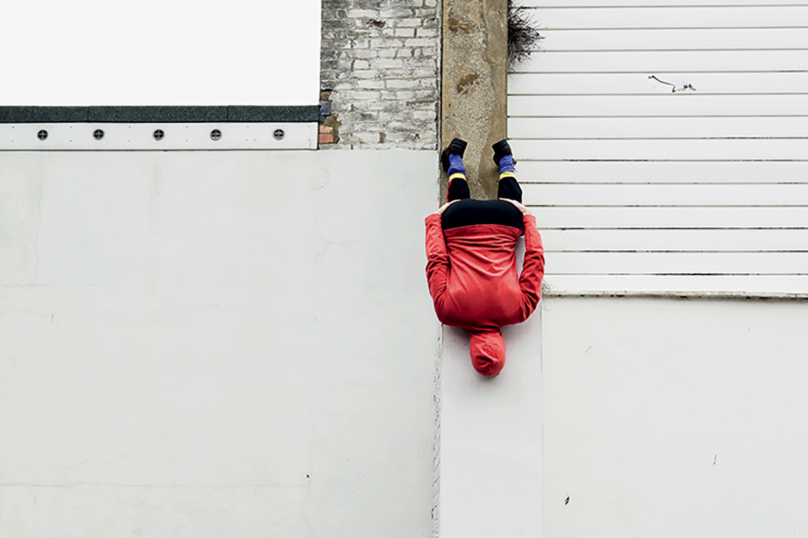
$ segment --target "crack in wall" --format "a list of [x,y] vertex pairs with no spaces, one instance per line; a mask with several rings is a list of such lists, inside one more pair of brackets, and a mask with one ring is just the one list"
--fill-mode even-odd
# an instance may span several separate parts
[[433,381],[434,386],[433,391],[434,421],[433,444],[433,493],[431,513],[432,533],[433,538],[438,538],[440,531],[440,479],[441,461],[440,457],[441,425],[441,412],[443,357],[443,325],[438,325],[436,331],[434,376]]

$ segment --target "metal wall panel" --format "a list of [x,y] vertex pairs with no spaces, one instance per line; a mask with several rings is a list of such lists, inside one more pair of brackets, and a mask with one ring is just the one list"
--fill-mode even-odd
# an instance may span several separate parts
[[543,38],[529,60],[516,66],[509,75],[509,131],[527,204],[533,208],[547,245],[546,288],[554,293],[659,293],[808,294],[808,273],[804,268],[808,241],[808,69],[808,4],[795,1],[716,0],[704,5],[682,0],[580,0],[562,3],[545,0],[525,0],[526,11],[538,25]]

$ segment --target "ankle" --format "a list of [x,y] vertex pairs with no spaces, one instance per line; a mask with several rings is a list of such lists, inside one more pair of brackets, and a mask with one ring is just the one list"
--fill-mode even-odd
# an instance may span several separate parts
[[505,155],[500,159],[498,164],[500,173],[501,174],[508,172],[515,173],[514,160],[512,155]]
[[447,171],[448,175],[452,175],[458,173],[463,174],[467,173],[463,164],[462,156],[455,154],[451,154],[448,156],[449,162],[449,167]]

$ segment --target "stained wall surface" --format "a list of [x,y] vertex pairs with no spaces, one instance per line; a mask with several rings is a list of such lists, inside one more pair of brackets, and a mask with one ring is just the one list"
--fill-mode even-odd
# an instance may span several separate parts
[[106,536],[239,537],[379,536],[426,537],[431,531],[433,452],[433,378],[438,328],[424,279],[423,216],[436,208],[438,171],[435,152],[289,152],[3,153],[0,161],[0,535],[17,538]]
[[808,531],[804,507],[808,501],[808,461],[805,450],[808,443],[808,370],[805,363],[808,347],[804,334],[808,316],[804,302],[590,298],[543,298],[544,476],[544,536],[557,538],[586,536],[617,537],[708,537],[804,536]]

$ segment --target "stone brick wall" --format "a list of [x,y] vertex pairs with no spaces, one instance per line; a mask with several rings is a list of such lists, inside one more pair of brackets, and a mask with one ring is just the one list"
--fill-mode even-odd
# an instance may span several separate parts
[[322,0],[321,100],[331,101],[331,115],[326,117],[320,128],[320,147],[436,149],[438,144],[439,62],[439,9],[437,0]]

